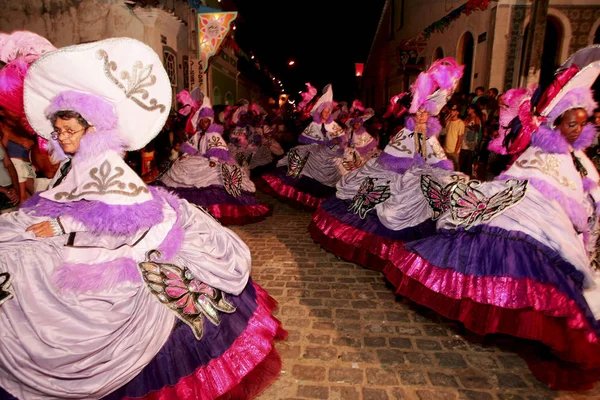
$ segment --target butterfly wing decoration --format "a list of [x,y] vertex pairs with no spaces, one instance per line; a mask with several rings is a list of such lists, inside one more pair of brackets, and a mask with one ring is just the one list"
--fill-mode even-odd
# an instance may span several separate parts
[[360,218],[365,219],[368,212],[378,204],[382,203],[390,197],[391,193],[389,185],[389,181],[384,185],[375,186],[375,182],[377,178],[366,177],[360,187],[355,196],[353,197],[352,202],[348,210],[360,216]]
[[299,155],[296,149],[291,149],[288,154],[288,168],[287,175],[297,179],[306,164],[311,152],[307,152],[303,158]]
[[525,197],[528,181],[512,179],[505,182],[506,188],[489,198],[476,188],[481,186],[481,182],[474,180],[467,182],[469,183],[458,182],[451,195],[450,203],[453,219],[468,229],[476,223],[488,221],[501,213],[508,208],[517,204]]
[[230,303],[219,289],[214,288],[195,278],[191,272],[186,268],[179,267],[173,264],[159,263],[154,258],[161,258],[161,253],[155,249],[147,253],[145,261],[138,263],[145,283],[152,294],[157,297],[159,301],[171,309],[179,319],[190,327],[198,340],[202,339],[205,319],[214,325],[220,325],[220,317],[219,312],[226,313],[232,313],[236,311],[236,307]]
[[464,181],[464,179],[457,176],[452,176],[453,181],[445,186],[443,186],[432,178],[430,175],[421,175],[421,190],[425,198],[428,202],[433,212],[432,220],[437,220],[442,214],[450,209],[450,200],[453,190],[459,181]]
[[351,171],[355,169],[360,168],[363,164],[362,165],[362,160],[358,152],[354,151],[352,153],[352,157],[349,159],[345,159],[342,163],[342,164],[347,171]]
[[0,305],[1,305],[5,302],[13,297],[13,293],[12,293],[8,290],[11,284],[12,280],[12,279],[11,275],[7,272],[3,273],[0,273]]
[[221,163],[221,174],[225,190],[231,195],[236,198],[241,196],[243,175],[240,167],[236,165],[230,165],[226,163]]

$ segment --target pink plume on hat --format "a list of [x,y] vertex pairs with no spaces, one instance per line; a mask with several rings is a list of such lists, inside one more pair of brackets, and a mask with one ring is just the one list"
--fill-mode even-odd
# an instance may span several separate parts
[[23,127],[31,134],[36,134],[30,126],[25,116],[23,94],[25,77],[29,68],[28,63],[23,59],[19,58],[11,62],[0,71],[0,108],[4,108],[18,117]]
[[[412,98],[411,106],[409,112],[412,114],[416,113],[420,108],[425,108],[431,115],[436,115],[446,102],[448,97],[454,90],[457,83],[463,75],[464,65],[458,65],[456,61],[450,57],[436,60],[426,72],[420,73],[415,83],[411,86]],[[435,95],[436,91],[446,91],[446,96]]]
[[0,61],[7,63],[9,63],[18,58],[22,58],[29,64],[33,63],[41,55],[45,53],[57,49],[45,38],[32,32],[26,31],[16,31],[8,35],[4,35],[0,37]]
[[309,83],[306,83],[306,92],[301,93],[302,98],[303,100],[298,104],[298,108],[299,110],[303,110],[307,105],[314,97],[317,93],[317,89]]
[[365,111],[365,108],[360,100],[356,99],[357,100],[354,100],[350,109],[350,111],[351,113],[356,110],[363,112]]

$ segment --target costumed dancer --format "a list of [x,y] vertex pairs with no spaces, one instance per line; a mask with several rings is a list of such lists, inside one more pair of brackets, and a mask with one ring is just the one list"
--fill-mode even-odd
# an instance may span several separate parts
[[257,104],[253,103],[250,107],[250,110],[253,111],[253,127],[251,135],[248,142],[253,145],[253,151],[250,156],[250,162],[247,164],[253,176],[259,176],[266,171],[274,167],[275,160],[274,156],[278,157],[282,156],[284,152],[281,146],[275,138],[275,130],[267,122],[267,112]]
[[252,124],[254,113],[249,102],[243,98],[237,104],[234,111],[230,115],[230,125],[234,127],[230,129],[228,137],[228,145],[231,156],[243,168],[247,169],[252,159],[252,156],[256,148],[255,144],[251,142],[254,129]]
[[175,161],[166,173],[159,178],[155,185],[162,185],[192,203],[204,207],[216,218],[224,224],[233,224],[240,225],[259,221],[269,215],[271,210],[266,206],[259,203],[255,195],[256,189],[254,183],[249,179],[247,170],[240,167],[230,156],[229,150],[222,136],[223,130],[222,126],[214,123],[214,113],[208,96],[203,96],[202,105],[192,117],[192,124],[196,133],[186,142],[182,146],[183,156]]
[[260,188],[296,206],[313,210],[317,208],[323,200],[335,193],[335,185],[348,170],[343,166],[343,159],[347,141],[344,131],[333,119],[332,112],[334,106],[332,88],[330,84],[324,88],[322,95],[312,109],[312,121],[301,134],[298,141],[303,144],[291,149],[277,164],[277,168],[274,172],[263,174],[260,179]]
[[[338,182],[336,196],[327,199],[315,213],[309,229],[314,240],[332,253],[375,270],[382,270],[396,251],[402,251],[403,243],[435,233],[435,214],[431,209],[427,199],[421,192],[421,175],[426,174],[447,183],[465,176],[452,170],[452,164],[447,158],[437,139],[441,127],[436,116],[446,103],[462,74],[463,66],[458,66],[454,60],[448,58],[435,62],[428,71],[421,73],[411,89],[412,100],[409,111],[411,115],[406,118],[405,127],[396,134],[376,159],[370,159],[361,167],[347,174]],[[403,107],[397,102],[407,96],[394,96],[387,114],[401,116]]]
[[171,86],[159,56],[149,47],[131,38],[115,38],[48,52],[32,65],[26,78],[24,95],[27,118],[34,130],[49,140],[54,156],[66,158],[68,168],[61,168],[50,189],[36,195],[18,211],[0,216],[0,397],[11,399],[100,399],[142,398],[183,399],[251,398],[275,380],[282,365],[272,342],[286,334],[271,313],[276,302],[250,279],[250,251],[240,238],[206,213],[162,189],[149,187],[122,160],[123,151],[140,149],[156,135],[166,121],[171,103]]
[[591,388],[600,375],[600,292],[597,273],[589,266],[597,234],[600,193],[597,172],[583,151],[596,137],[596,130],[586,122],[595,105],[590,88],[600,72],[600,61],[578,69],[575,65],[557,76],[555,82],[541,95],[535,94],[531,104],[539,114],[529,115],[521,123],[537,118],[545,122],[531,136],[531,144],[502,176],[491,182],[459,182],[450,186],[427,177],[426,194],[435,208],[443,212],[437,224],[437,235],[405,244],[406,251],[397,255],[383,272],[396,288],[396,292],[449,318],[462,322],[466,328],[478,334],[505,334],[540,342],[547,346],[548,354],[527,354],[525,358],[537,379],[554,389],[579,390]]
[[355,100],[350,110],[349,118],[347,118],[345,123],[347,126],[346,134],[348,138],[348,147],[355,150],[358,154],[362,161],[361,165],[368,160],[377,156],[379,152],[377,148],[377,142],[364,126],[365,122],[374,116],[374,111],[370,108],[366,110],[359,100]]

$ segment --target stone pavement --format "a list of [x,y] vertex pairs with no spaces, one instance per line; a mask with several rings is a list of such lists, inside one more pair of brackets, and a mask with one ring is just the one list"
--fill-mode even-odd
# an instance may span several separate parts
[[252,251],[254,280],[265,288],[279,303],[278,317],[290,334],[288,341],[276,345],[283,359],[283,369],[279,380],[260,396],[261,400],[287,399],[396,400],[451,400],[456,399],[483,400],[600,399],[600,384],[591,391],[578,393],[554,392],[537,382],[515,350],[525,343],[504,337],[482,339],[467,333],[460,325],[444,319],[406,299],[396,296],[380,274],[338,259],[315,244],[306,230],[312,215],[308,212],[295,210],[259,192],[260,200],[275,206],[273,216],[260,223],[233,228],[246,242]]

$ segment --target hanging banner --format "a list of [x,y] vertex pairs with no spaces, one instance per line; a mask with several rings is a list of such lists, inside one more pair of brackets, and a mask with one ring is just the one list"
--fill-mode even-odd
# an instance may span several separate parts
[[219,10],[206,7],[200,7],[198,11],[199,41],[199,56],[202,67],[202,72],[207,72],[209,59],[213,56],[216,55],[228,34],[232,23],[237,17],[237,12],[224,12]]

